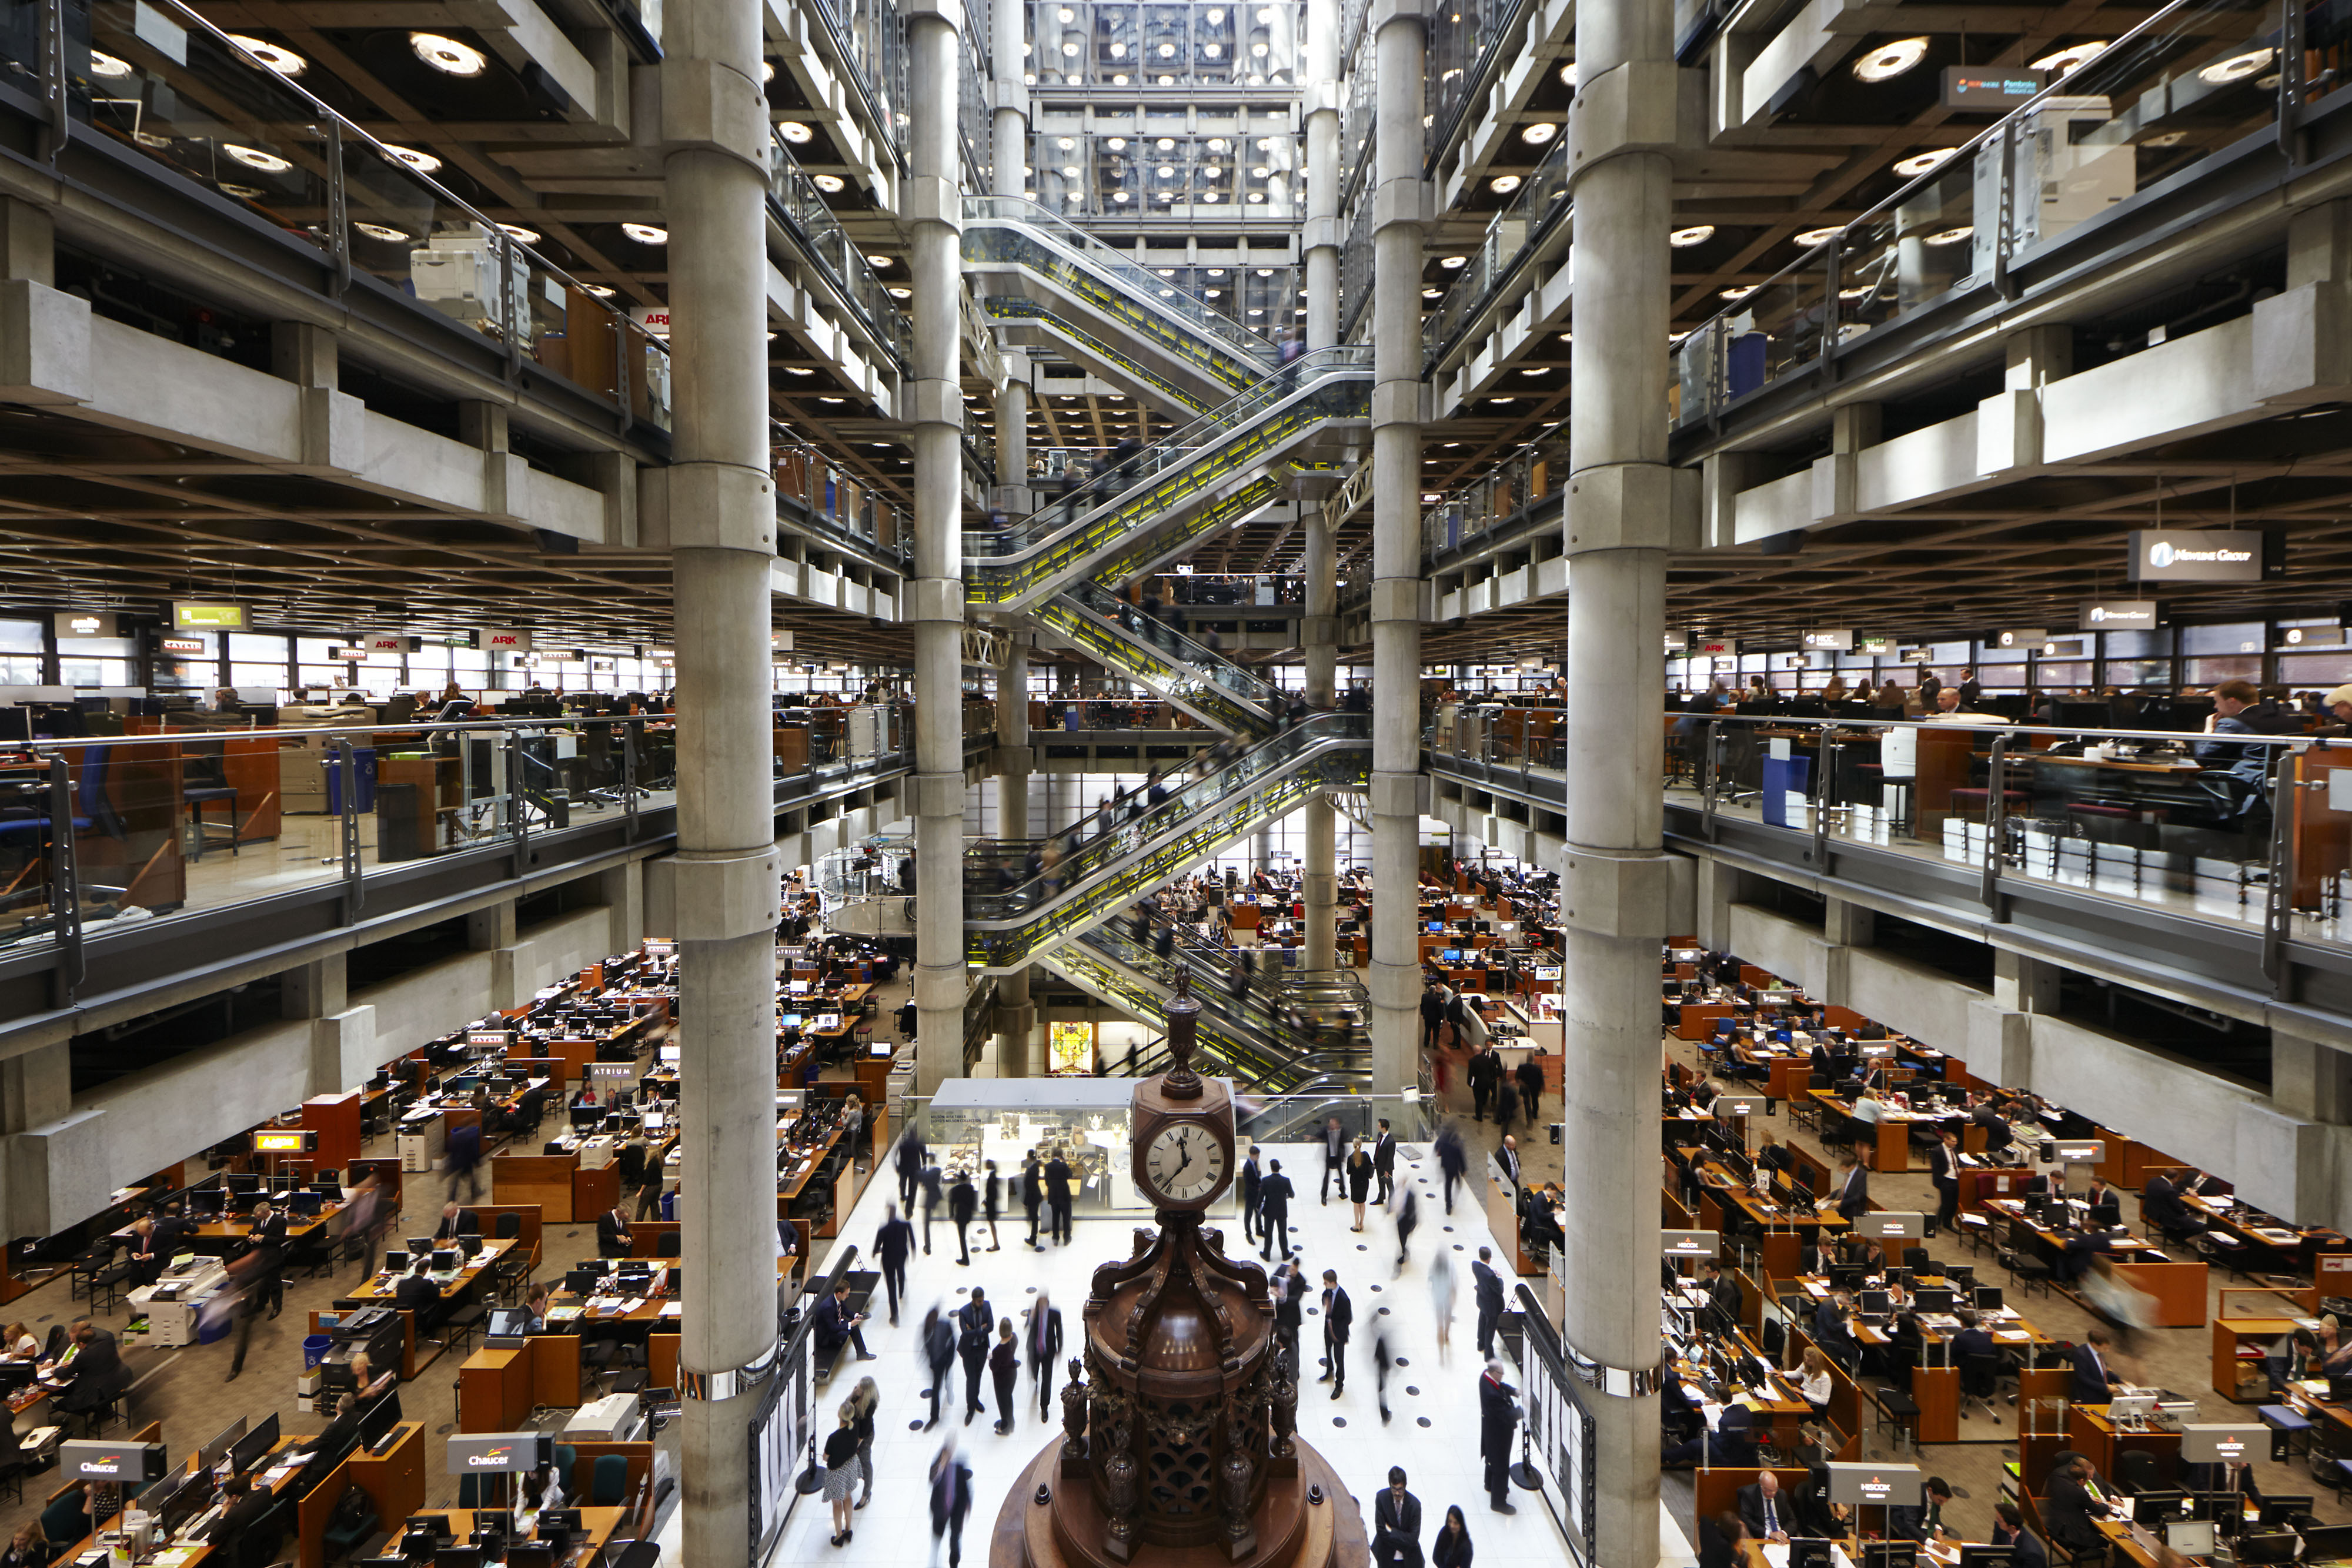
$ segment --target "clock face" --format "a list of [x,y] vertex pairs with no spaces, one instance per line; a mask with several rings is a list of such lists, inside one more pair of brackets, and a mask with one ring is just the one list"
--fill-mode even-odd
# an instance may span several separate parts
[[1212,1129],[1195,1123],[1181,1123],[1162,1126],[1147,1146],[1144,1166],[1150,1186],[1162,1200],[1187,1204],[1207,1198],[1218,1189],[1225,1176],[1225,1152],[1222,1142]]

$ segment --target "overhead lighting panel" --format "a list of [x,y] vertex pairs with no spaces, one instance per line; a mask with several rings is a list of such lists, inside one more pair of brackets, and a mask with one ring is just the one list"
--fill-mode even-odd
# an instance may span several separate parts
[[443,73],[460,78],[473,78],[482,75],[487,66],[487,57],[482,51],[457,40],[434,33],[416,31],[408,35],[412,48],[424,63]]
[[1897,40],[1876,47],[1856,59],[1851,68],[1856,78],[1865,83],[1878,83],[1902,76],[1918,66],[1929,51],[1929,39],[1924,36]]

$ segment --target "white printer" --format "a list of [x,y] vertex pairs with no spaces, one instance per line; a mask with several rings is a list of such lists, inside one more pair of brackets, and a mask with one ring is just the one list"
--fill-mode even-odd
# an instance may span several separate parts
[[643,1436],[646,1424],[639,1397],[632,1394],[614,1394],[580,1406],[563,1428],[567,1440],[592,1442],[621,1442],[636,1440]]

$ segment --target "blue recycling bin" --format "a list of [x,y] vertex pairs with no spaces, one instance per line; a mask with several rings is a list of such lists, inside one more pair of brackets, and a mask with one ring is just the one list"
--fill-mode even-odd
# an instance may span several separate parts
[[302,1343],[303,1367],[306,1372],[318,1366],[326,1359],[332,1343],[331,1336],[323,1334],[306,1335]]
[[[361,812],[373,811],[377,772],[377,755],[373,747],[353,747],[352,769],[356,776],[358,799],[355,809]],[[341,790],[343,772],[339,751],[330,750],[323,766],[326,776],[328,813],[339,816],[342,811]]]
[[1787,818],[1788,795],[1791,791],[1802,793],[1808,786],[1811,758],[1808,756],[1793,756],[1784,758],[1767,757],[1761,762],[1761,815],[1767,824],[1780,827],[1791,826]]

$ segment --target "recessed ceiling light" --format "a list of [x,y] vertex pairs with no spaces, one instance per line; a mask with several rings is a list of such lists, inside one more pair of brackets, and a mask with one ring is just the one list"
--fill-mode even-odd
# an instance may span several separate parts
[[487,57],[482,51],[457,40],[438,34],[418,31],[408,35],[412,48],[423,62],[444,73],[462,78],[481,76],[487,67]]
[[1669,246],[1675,248],[1688,248],[1703,244],[1713,237],[1717,231],[1715,226],[1710,225],[1701,225],[1675,231],[1669,235]]
[[2167,149],[2179,145],[2186,140],[2188,132],[2181,131],[2169,131],[2147,137],[2141,144],[2149,148]]
[[543,236],[538,232],[521,225],[506,223],[500,223],[496,225],[509,237],[520,243],[527,245],[539,243]]
[[2095,41],[2073,46],[2053,52],[2032,62],[2032,68],[2062,75],[2097,57],[2108,47],[2106,41]]
[[1273,269],[1269,267],[1255,268],[1255,275],[1262,277],[1273,277]]
[[911,290],[904,287],[891,287],[888,291],[894,298],[904,300],[911,298]]
[[620,226],[625,236],[638,244],[652,246],[666,246],[669,236],[667,229],[654,225],[634,223],[623,223]]
[[389,243],[398,243],[406,241],[411,237],[406,232],[383,225],[368,222],[355,222],[353,226],[358,232],[372,238]]
[[1892,172],[1901,176],[1911,177],[1923,174],[1937,167],[1956,154],[1957,148],[1945,148],[1914,155],[1895,162],[1892,166]]
[[385,151],[394,161],[415,172],[430,174],[442,169],[442,161],[436,156],[414,149],[386,143]]
[[784,368],[788,373],[803,376],[811,376],[816,373],[814,369],[798,366],[786,366]]
[[1440,266],[1448,270],[1458,269],[1466,265],[1467,257],[1465,254],[1443,257]]
[[877,269],[887,268],[892,265],[894,258],[885,254],[870,254],[866,257],[869,265]]
[[1522,183],[1522,177],[1517,174],[1500,174],[1493,177],[1489,183],[1491,190],[1497,193],[1508,193],[1517,189]]
[[1490,397],[1486,401],[1491,405],[1498,406],[1510,404],[1516,402],[1516,398],[1507,396]]
[[1852,68],[1853,76],[1866,83],[1876,83],[1898,77],[1917,67],[1928,52],[1929,39],[1925,37],[1915,37],[1878,46],[1855,60]]
[[132,75],[133,68],[126,61],[100,50],[92,49],[89,55],[89,68],[92,76],[113,80]]
[[307,69],[308,61],[302,56],[283,47],[247,35],[230,34],[230,41],[272,71],[286,78],[299,77]]
[[1857,299],[1868,298],[1875,291],[1871,285],[1841,289],[1837,297],[1842,299]]
[[599,284],[586,283],[580,286],[584,291],[596,298],[613,298],[615,292],[611,287]]
[[773,61],[763,57],[761,65],[761,79],[763,86],[773,81],[776,68]]
[[1563,64],[1559,70],[1558,75],[1560,81],[1572,89],[1578,86],[1579,78],[1579,68],[1576,62],[1571,61]]
[[2269,65],[2275,57],[2275,49],[2269,47],[2262,47],[2233,56],[2201,69],[2198,72],[2199,78],[2211,85],[2230,85],[2252,76]]
[[1523,367],[1520,371],[1523,375],[1538,376],[1549,373],[1551,367]]
[[817,400],[823,403],[833,404],[839,404],[845,402],[844,398],[837,396],[822,396]]
[[1425,287],[1422,292],[1422,297],[1426,299],[1437,299],[1443,297],[1444,291],[1434,287]]
[[1755,292],[1758,286],[1736,286],[1720,290],[1720,297],[1729,301],[1737,301],[1744,298]]
[[784,141],[794,145],[804,145],[814,141],[814,131],[808,124],[795,120],[786,120],[779,124],[778,131]]
[[1960,225],[1930,235],[1924,241],[1926,245],[1939,246],[1954,245],[1969,238],[1973,232],[1973,225]]
[[222,150],[232,159],[246,166],[263,172],[281,172],[292,168],[290,161],[264,151],[238,144],[224,143]]
[[1843,232],[1840,226],[1828,226],[1802,232],[1796,236],[1796,243],[1810,247],[1825,243],[1838,236]]
[[1107,139],[1106,145],[1114,152],[1124,151],[1128,145],[1128,140],[1122,137],[1111,137]]
[[834,174],[819,172],[810,176],[820,192],[829,194],[841,193],[845,188],[845,183],[841,177]]

